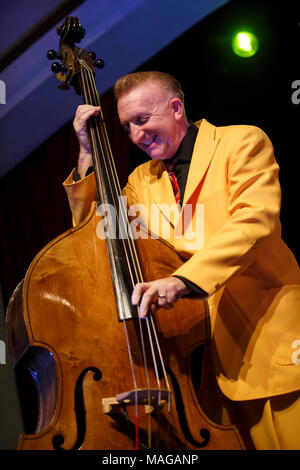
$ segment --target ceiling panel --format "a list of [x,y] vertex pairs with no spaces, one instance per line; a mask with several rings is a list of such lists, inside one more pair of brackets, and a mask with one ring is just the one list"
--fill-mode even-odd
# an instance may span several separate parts
[[[70,14],[79,18],[86,30],[86,35],[79,46],[95,51],[97,55],[105,60],[106,65],[103,70],[97,71],[96,82],[100,95],[108,90],[118,77],[135,69],[213,11],[227,2],[223,0],[190,0],[186,2],[178,0],[115,0],[86,0]],[[55,25],[27,49],[1,72],[0,77],[6,88],[5,104],[0,104],[0,134],[1,144],[0,177],[4,175],[27,156],[45,140],[73,117],[75,109],[82,100],[71,91],[63,92],[57,88],[58,83],[57,79],[50,69],[50,63],[46,56],[48,49],[57,49],[59,40]],[[11,2],[1,2],[0,14],[5,21],[3,44],[8,47],[37,21],[59,5],[59,1],[46,1],[40,2],[15,0]]]

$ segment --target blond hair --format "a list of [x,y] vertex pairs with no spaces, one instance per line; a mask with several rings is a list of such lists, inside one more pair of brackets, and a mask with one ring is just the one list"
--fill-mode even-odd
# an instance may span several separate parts
[[155,71],[143,71],[139,72],[136,72],[122,76],[115,84],[113,89],[115,97],[117,101],[123,94],[127,93],[133,89],[144,83],[148,81],[154,81],[164,88],[168,90],[181,100],[184,104],[184,94],[182,90],[181,84],[171,75],[167,73],[163,72]]

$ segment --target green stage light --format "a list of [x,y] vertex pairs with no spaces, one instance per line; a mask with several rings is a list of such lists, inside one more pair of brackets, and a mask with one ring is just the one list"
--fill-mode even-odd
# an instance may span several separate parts
[[257,51],[259,46],[259,42],[256,36],[252,33],[243,31],[237,33],[234,37],[232,42],[232,46],[234,53],[241,57],[247,58],[253,56]]

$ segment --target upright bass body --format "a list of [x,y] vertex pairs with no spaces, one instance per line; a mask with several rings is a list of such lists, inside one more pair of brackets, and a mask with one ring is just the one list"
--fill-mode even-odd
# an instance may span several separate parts
[[[190,299],[182,299],[170,310],[161,310],[154,314],[158,338],[164,358],[165,371],[170,385],[167,391],[165,384],[158,383],[155,362],[149,352],[154,346],[148,343],[141,345],[140,328],[147,329],[146,321],[135,318],[122,321],[118,318],[106,245],[96,234],[99,229],[99,218],[94,203],[89,215],[78,227],[71,229],[48,244],[34,259],[27,272],[24,283],[11,299],[8,310],[8,337],[11,355],[15,364],[34,350],[40,354],[42,366],[30,371],[34,379],[38,404],[35,431],[20,437],[17,449],[45,449],[68,450],[123,449],[242,449],[243,445],[235,428],[216,425],[205,415],[197,398],[192,379],[191,360],[194,351],[206,342],[209,336],[209,326],[204,302]],[[173,271],[182,261],[170,247],[156,239],[137,239],[136,243],[138,250],[143,252],[142,267],[147,280],[164,277]],[[146,350],[147,373],[142,349]],[[132,347],[129,353],[126,335]],[[159,370],[159,382],[164,374]],[[48,357],[44,366],[42,356]]]

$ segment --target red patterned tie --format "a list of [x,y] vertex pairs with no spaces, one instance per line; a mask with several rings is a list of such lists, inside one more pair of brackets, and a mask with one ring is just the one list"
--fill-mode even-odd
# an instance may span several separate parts
[[168,173],[170,179],[173,187],[173,190],[177,205],[178,204],[180,204],[180,190],[177,178],[174,172],[175,164],[176,166],[176,161],[173,161],[169,162],[165,162],[165,163]]

